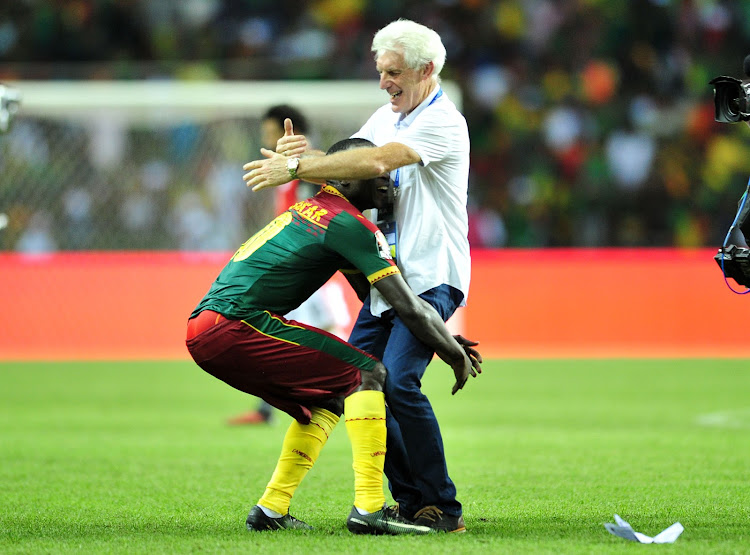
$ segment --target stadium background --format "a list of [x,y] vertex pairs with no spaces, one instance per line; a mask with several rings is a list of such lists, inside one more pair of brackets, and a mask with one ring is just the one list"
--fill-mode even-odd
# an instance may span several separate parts
[[[750,35],[750,7],[744,2],[637,0],[631,2],[442,0],[434,2],[342,1],[83,1],[16,3],[4,7],[0,27],[0,80],[24,88],[24,83],[93,86],[115,82],[183,85],[282,82],[291,90],[320,81],[331,83],[320,95],[331,107],[347,99],[341,80],[371,80],[376,76],[368,44],[374,31],[400,15],[428,24],[442,35],[449,53],[443,76],[459,87],[471,134],[470,237],[475,256],[472,296],[456,325],[497,355],[746,354],[738,327],[740,299],[728,292],[711,257],[723,238],[750,170],[747,127],[715,124],[709,79],[720,74],[739,75]],[[241,163],[256,157],[259,105],[243,114],[200,116],[163,111],[117,117],[93,111],[84,94],[77,106],[52,115],[22,111],[10,133],[0,140],[0,255],[2,302],[0,358],[184,356],[180,337],[185,317],[223,262],[224,255],[269,218],[271,197],[248,194],[239,179]],[[356,122],[317,112],[315,141],[322,146],[356,129]],[[161,331],[141,328],[144,316]],[[261,102],[268,106],[279,99],[270,95]]]

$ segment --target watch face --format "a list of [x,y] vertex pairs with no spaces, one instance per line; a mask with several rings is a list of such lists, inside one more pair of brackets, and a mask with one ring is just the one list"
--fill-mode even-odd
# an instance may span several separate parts
[[296,158],[289,158],[287,161],[287,168],[290,175],[293,179],[297,179],[297,170],[300,160]]

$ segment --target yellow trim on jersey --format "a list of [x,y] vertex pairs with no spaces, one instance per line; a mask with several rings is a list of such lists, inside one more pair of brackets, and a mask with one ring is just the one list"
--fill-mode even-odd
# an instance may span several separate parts
[[335,188],[329,185],[325,185],[322,187],[322,191],[324,191],[328,193],[333,195],[338,196],[348,201],[347,197],[346,197],[339,191]]
[[[290,341],[274,336],[268,334],[263,332],[245,320],[241,320],[243,324],[247,325],[260,334],[278,341],[284,342],[296,346],[300,346],[300,344],[292,341]],[[301,328],[300,326],[296,326],[285,324],[284,322],[280,322],[290,327]],[[264,311],[270,315],[268,316],[274,317],[271,315],[266,311]]]
[[400,269],[396,266],[390,266],[367,276],[368,281],[372,284],[386,277],[394,275],[400,274]]
[[278,316],[269,312],[269,311],[265,310],[264,312],[272,319],[276,320],[283,325],[287,327],[295,328],[300,329],[306,329],[301,326],[290,324],[289,323],[284,321]]

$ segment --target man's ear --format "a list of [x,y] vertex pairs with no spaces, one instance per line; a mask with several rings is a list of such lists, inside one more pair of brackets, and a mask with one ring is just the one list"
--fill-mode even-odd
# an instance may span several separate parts
[[434,71],[434,63],[431,61],[429,62],[423,66],[422,75],[422,79],[428,79],[433,75]]

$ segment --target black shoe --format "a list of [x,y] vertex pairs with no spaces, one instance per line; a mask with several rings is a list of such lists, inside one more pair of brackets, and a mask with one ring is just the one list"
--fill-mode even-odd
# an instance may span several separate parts
[[361,515],[354,506],[347,519],[346,525],[349,531],[355,534],[363,534],[380,535],[387,534],[391,535],[410,534],[428,534],[434,532],[428,527],[415,525],[399,515],[397,511],[390,507],[384,506],[382,509],[376,512],[365,515]]
[[246,526],[248,530],[255,531],[260,531],[286,529],[298,529],[311,530],[312,527],[288,514],[278,518],[273,518],[266,515],[257,504],[250,511],[246,520]]
[[413,523],[415,518],[413,513],[408,513],[404,512],[402,508],[398,502],[395,503],[389,507],[389,508],[396,512],[400,516],[409,522]]
[[448,515],[435,506],[427,506],[418,511],[414,516],[414,524],[427,527],[437,532],[459,533],[466,532],[463,516],[456,516]]

